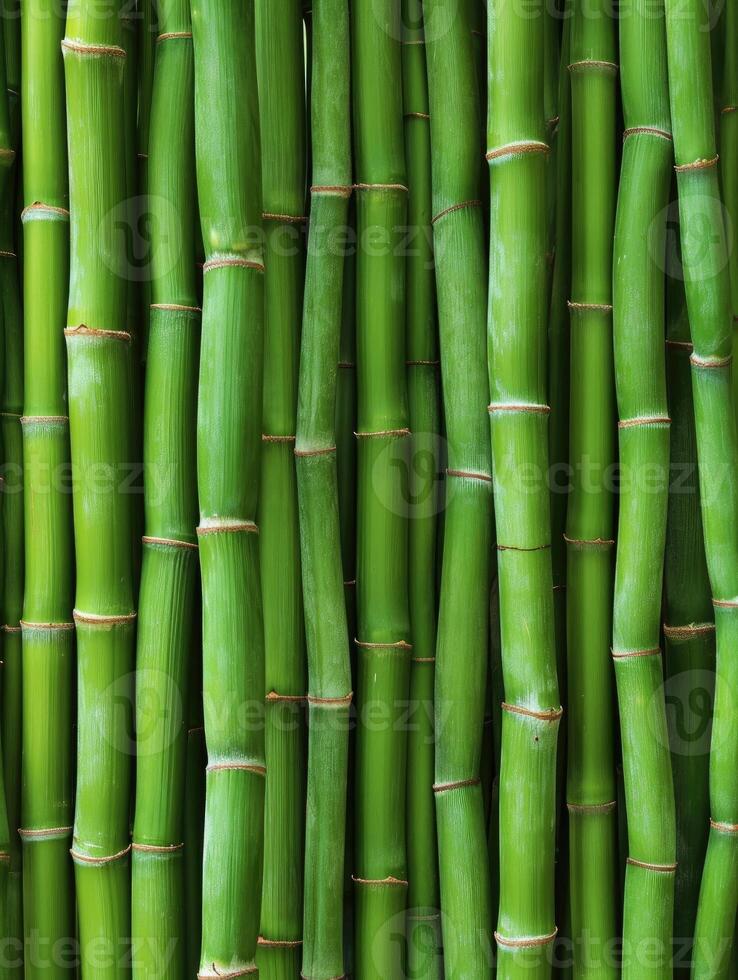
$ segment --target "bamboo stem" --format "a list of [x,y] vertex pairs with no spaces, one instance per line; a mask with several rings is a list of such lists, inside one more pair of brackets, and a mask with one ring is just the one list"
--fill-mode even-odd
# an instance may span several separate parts
[[[484,807],[480,775],[488,652],[492,524],[491,466],[487,414],[489,388],[485,370],[486,327],[485,248],[481,201],[477,200],[479,181],[479,134],[482,128],[473,37],[468,9],[440,0],[425,0],[432,149],[433,228],[447,449],[447,481],[437,646],[435,795],[438,829],[443,941],[446,973],[451,976],[491,977],[492,916]],[[442,32],[437,27],[444,17],[450,21]]]
[[200,216],[205,248],[203,315],[197,430],[198,485],[200,504],[199,540],[203,596],[203,680],[208,761],[203,868],[201,978],[254,973],[262,887],[265,762],[264,749],[264,667],[257,514],[261,431],[264,287],[261,239],[261,179],[253,1],[236,4],[215,0],[197,0],[192,5],[195,64],[195,135]]
[[[556,935],[554,920],[554,864],[557,737],[561,712],[556,672],[549,493],[545,475],[548,468],[545,341],[548,298],[546,261],[547,227],[545,200],[547,151],[543,99],[543,4],[522,10],[509,2],[498,2],[489,10],[488,31],[489,96],[487,158],[490,165],[490,248],[488,330],[491,427],[504,689],[500,791],[500,900],[496,935],[498,977],[548,977],[551,970],[550,950]],[[520,494],[521,473],[538,475],[525,494]]]
[[[731,651],[735,648],[738,604],[738,542],[730,531],[738,520],[738,451],[731,376],[732,323],[726,243],[717,177],[710,58],[710,41],[705,22],[708,13],[697,1],[677,10],[673,0],[666,0],[666,16],[669,77],[687,305],[694,349],[691,358],[705,551],[715,612],[717,662],[710,772],[711,827],[702,881],[695,931],[693,974],[695,980],[723,975],[730,958],[738,894],[738,775],[735,768],[736,739],[732,694],[738,680]],[[695,249],[691,234],[696,226],[700,228],[699,240],[709,243],[706,248]]]
[[664,247],[672,155],[664,21],[645,0],[629,0],[620,22],[621,81],[625,130],[614,247],[614,343],[619,422],[621,481],[612,647],[617,682],[628,827],[628,847],[623,916],[623,978],[670,977],[676,858],[676,828],[659,641],[669,476],[669,432],[664,353]]

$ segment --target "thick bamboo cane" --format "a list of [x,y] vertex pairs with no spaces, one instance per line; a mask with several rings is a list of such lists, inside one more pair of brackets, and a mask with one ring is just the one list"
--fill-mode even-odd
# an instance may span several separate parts
[[[557,933],[554,921],[554,864],[557,737],[561,711],[556,669],[548,482],[546,332],[548,297],[547,280],[546,153],[543,95],[543,4],[524,10],[508,0],[499,0],[489,8],[488,35],[489,94],[487,158],[490,166],[490,247],[488,333],[491,427],[504,689],[500,789],[500,899],[496,938],[498,947],[497,974],[507,979],[550,976],[550,949]],[[521,478],[527,481],[521,496]]]
[[413,650],[411,668],[407,805],[408,872],[407,971],[412,977],[433,979],[441,974],[439,894],[434,796],[434,750],[433,697],[436,645],[436,570],[440,409],[439,400],[435,283],[431,237],[431,182],[430,123],[422,6],[414,0],[402,0],[403,38],[402,50],[405,151],[408,181],[408,249],[406,261],[406,330],[409,414],[411,434],[409,473],[410,504],[409,539],[409,603]]
[[[22,421],[25,483],[25,588],[22,630],[23,662],[23,764],[22,835],[24,847],[24,928],[28,941],[26,975],[30,978],[70,976],[70,969],[60,959],[60,945],[74,937],[75,913],[72,867],[69,852],[73,811],[73,680],[74,662],[72,501],[65,484],[69,462],[69,430],[64,334],[69,282],[69,208],[63,63],[61,45],[65,22],[54,2],[39,0],[23,6],[23,70],[22,74],[23,132],[24,343],[25,353],[24,417]],[[41,966],[50,951],[51,967]]]
[[409,431],[406,385],[405,304],[405,263],[400,241],[406,220],[407,192],[404,163],[400,27],[400,4],[392,0],[357,0],[353,5],[354,133],[357,181],[357,282],[358,448],[357,672],[358,724],[356,751],[355,971],[364,980],[398,978],[402,971],[401,945],[393,937],[403,933],[407,894],[406,817],[406,732],[402,720],[408,697],[411,653],[407,574],[408,562],[407,500],[404,490]]
[[485,860],[486,834],[480,770],[488,652],[492,517],[491,468],[487,412],[489,389],[485,369],[486,330],[485,249],[481,202],[478,198],[481,121],[474,48],[468,9],[440,0],[425,0],[432,151],[433,219],[441,361],[447,446],[447,482],[437,648],[435,796],[438,827],[443,946],[448,976],[492,976],[492,918],[489,869]]
[[264,793],[264,667],[257,514],[261,439],[264,276],[261,235],[261,175],[253,0],[233,5],[229,0],[194,0],[192,14],[195,60],[195,134],[200,216],[205,249],[202,343],[200,366],[197,445],[200,516],[199,535],[203,598],[203,638],[205,725],[208,755],[202,897],[203,905],[200,978],[243,976],[254,972],[262,889]]
[[311,118],[312,154],[311,218],[303,322],[296,446],[308,659],[309,746],[305,865],[304,942],[301,975],[309,980],[327,980],[344,975],[344,869],[351,675],[340,534],[336,452],[336,401],[342,322],[344,256],[340,242],[346,225],[351,187],[350,126],[349,10],[346,0],[315,0],[313,10]]
[[686,295],[693,346],[691,361],[705,549],[715,615],[717,663],[710,771],[710,833],[699,899],[693,958],[693,978],[724,977],[730,957],[738,896],[738,772],[736,768],[735,690],[738,683],[734,654],[738,625],[738,538],[729,530],[738,524],[738,452],[731,377],[732,323],[727,250],[717,176],[709,36],[706,26],[707,10],[696,0],[685,6],[666,0],[666,18],[669,78]]
[[567,803],[569,814],[571,933],[574,944],[575,974],[585,977],[612,977],[617,969],[607,945],[616,935],[616,870],[613,671],[609,656],[612,622],[612,559],[614,511],[607,471],[615,458],[612,334],[612,243],[616,193],[615,158],[616,46],[615,25],[604,4],[596,3],[594,9],[574,0],[571,25],[570,56],[572,167],[572,272],[570,305],[570,442],[571,488],[567,517],[567,619],[568,729]]
[[306,670],[296,476],[294,458],[304,263],[306,137],[302,9],[300,0],[259,0],[256,5],[256,32],[262,144],[262,169],[266,273],[263,425],[261,483],[259,502],[260,554],[265,637],[266,753],[268,776],[266,785],[264,876],[258,962],[264,980],[286,980],[298,975],[301,956],[305,799],[305,746],[304,705]]
[[63,49],[66,81],[71,222],[69,303],[66,329],[76,565],[76,596],[78,719],[76,808],[73,843],[83,978],[126,976],[130,931],[129,842],[129,800],[132,748],[129,739],[135,620],[131,555],[131,498],[126,485],[131,454],[129,423],[131,377],[130,336],[126,330],[125,253],[116,223],[125,194],[123,83],[125,57],[118,2],[107,3],[101,17],[101,4],[75,0],[69,5]]
[[670,978],[676,842],[674,799],[665,710],[660,639],[661,598],[669,482],[669,433],[664,350],[665,248],[666,212],[671,182],[672,153],[663,12],[644,0],[630,0],[621,8],[620,33],[621,83],[625,127],[615,233],[613,275],[614,341],[621,477],[612,646],[617,684],[628,831],[628,850],[623,913],[623,978]]
[[200,312],[197,306],[194,255],[194,79],[190,13],[188,0],[160,0],[148,164],[149,198],[153,219],[150,329],[148,343],[143,442],[145,481],[145,531],[139,607],[136,689],[137,762],[132,864],[133,977],[182,978],[187,960],[187,937],[185,913],[184,842],[185,779],[190,660],[199,650],[192,641],[196,617],[198,564],[196,536],[197,512],[195,435]]

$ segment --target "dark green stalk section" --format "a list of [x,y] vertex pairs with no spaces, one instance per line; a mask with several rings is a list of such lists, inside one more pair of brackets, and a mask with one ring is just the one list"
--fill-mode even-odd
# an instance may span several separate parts
[[404,485],[409,445],[405,327],[405,261],[401,244],[407,209],[405,175],[399,4],[393,0],[355,0],[352,6],[354,137],[356,150],[358,255],[357,260],[358,468],[357,651],[358,730],[356,743],[355,974],[365,980],[393,980],[403,975],[402,948],[395,935],[403,935],[407,895],[406,806],[406,733],[402,718],[409,693],[411,647],[408,595],[408,551],[407,496]]
[[74,663],[72,498],[65,483],[69,465],[69,428],[64,334],[69,282],[69,210],[64,72],[61,44],[65,22],[54,0],[34,0],[23,6],[23,142],[24,330],[25,370],[23,436],[25,555],[25,588],[22,631],[23,663],[23,784],[22,817],[25,935],[30,938],[26,976],[30,979],[71,977],[72,968],[59,957],[57,944],[67,942],[75,933],[75,907],[70,843],[73,805],[73,681]]
[[186,951],[186,976],[193,979],[198,972],[202,927],[202,867],[205,797],[205,774],[207,759],[203,723],[201,656],[202,652],[199,624],[194,632],[193,645],[190,657],[189,703],[186,757],[184,832]]
[[402,52],[405,146],[408,186],[408,250],[406,262],[406,326],[408,399],[411,436],[409,472],[409,604],[413,650],[411,666],[407,804],[408,872],[407,973],[418,980],[441,976],[439,892],[434,794],[434,746],[433,697],[436,645],[436,569],[440,414],[435,289],[432,245],[430,123],[422,6],[417,0],[402,0],[403,38]]
[[[736,239],[738,232],[738,7],[734,4],[726,4],[723,14],[724,44],[723,73],[719,104],[720,178],[723,203],[726,211],[726,223],[732,238],[732,245],[728,253],[732,313],[733,317],[733,354],[738,353],[738,250]],[[735,409],[738,419],[738,392],[735,399]]]
[[306,670],[297,492],[294,451],[304,272],[305,177],[306,159],[304,64],[304,43],[301,0],[257,0],[256,29],[262,148],[262,169],[266,276],[265,286],[264,385],[261,485],[259,499],[260,555],[264,619],[266,699],[266,755],[268,774],[266,786],[264,876],[258,962],[263,980],[290,980],[298,974],[301,956],[305,799],[305,737],[303,701],[306,687]]
[[628,831],[628,849],[623,912],[623,978],[670,978],[676,849],[674,797],[665,710],[660,639],[661,596],[669,483],[669,428],[664,351],[665,249],[666,213],[671,182],[671,146],[664,15],[646,0],[629,0],[621,9],[620,32],[621,86],[625,128],[614,244],[613,285],[615,371],[619,420],[620,494],[612,647],[617,684]]
[[486,370],[486,271],[485,238],[479,189],[479,135],[482,129],[473,36],[468,11],[444,0],[425,0],[426,23],[438,25],[444,16],[449,20],[445,30],[427,34],[427,47],[432,149],[433,235],[436,263],[440,349],[447,447],[444,534],[438,630],[435,699],[436,748],[434,786],[438,834],[443,945],[447,976],[489,978],[492,972],[492,916],[484,807],[480,773],[487,673],[492,526],[492,488],[487,406],[490,397]]
[[690,332],[683,284],[678,272],[668,280],[667,305],[667,388],[671,421],[671,488],[668,511],[664,589],[664,626],[667,716],[676,808],[676,870],[674,904],[674,927],[675,977],[688,977],[701,877],[709,830],[709,749],[714,681],[715,630],[704,548],[697,470],[697,452],[689,359],[691,351]]
[[698,0],[682,5],[666,0],[669,80],[686,295],[693,346],[691,361],[705,550],[715,613],[717,662],[710,770],[710,834],[702,880],[695,931],[693,974],[694,979],[725,977],[730,957],[738,896],[738,771],[735,765],[738,742],[734,716],[734,695],[738,682],[734,652],[738,638],[738,541],[731,530],[738,522],[738,451],[731,376],[732,328],[728,263],[716,163],[709,34],[706,28],[707,12]]
[[197,509],[195,440],[200,311],[197,307],[194,256],[194,74],[189,3],[185,0],[159,0],[159,27],[152,105],[148,178],[153,220],[151,302],[144,413],[145,531],[139,609],[136,686],[137,769],[132,864],[132,895],[133,977],[177,980],[187,974],[187,929],[185,905],[185,826],[186,734],[190,657],[199,653],[194,641],[198,568],[196,535]]
[[85,980],[125,977],[130,932],[129,837],[131,672],[134,665],[135,617],[131,561],[132,509],[127,483],[132,441],[129,428],[131,375],[130,335],[126,331],[126,283],[123,277],[125,254],[115,219],[125,195],[123,86],[125,58],[117,2],[101,6],[88,0],[71,0],[63,45],[66,82],[71,223],[69,303],[66,328],[76,566],[76,596],[78,720],[76,809],[73,843],[82,970]]
[[309,980],[329,980],[344,975],[344,868],[349,736],[349,712],[352,699],[348,628],[343,583],[336,453],[336,399],[342,320],[344,257],[340,239],[348,219],[348,200],[351,195],[349,17],[347,0],[315,0],[313,10],[312,81],[311,113],[312,161],[311,215],[300,364],[296,449],[308,661],[309,742],[305,863],[304,938],[301,975]]
[[[136,147],[137,193],[144,202],[149,191],[148,179],[152,102],[155,60],[158,34],[162,32],[162,18],[156,0],[137,0],[137,42],[138,60],[136,77],[138,86],[137,96]],[[139,289],[139,329],[140,339],[139,356],[145,361],[149,326],[152,280],[156,275],[155,269],[149,266],[149,275],[144,275]]]
[[497,538],[502,662],[504,679],[499,817],[500,827],[500,894],[496,938],[498,948],[497,975],[506,980],[549,977],[551,971],[550,956],[556,933],[554,918],[554,867],[557,739],[561,713],[556,668],[548,469],[546,335],[548,307],[545,122],[543,100],[543,3],[525,9],[503,1],[490,10],[488,30],[488,68],[489,88],[487,156],[490,166],[490,246],[488,332],[492,458]]
[[261,171],[253,0],[235,4],[225,0],[194,0],[192,10],[195,59],[195,134],[200,217],[205,250],[203,316],[197,424],[197,463],[200,510],[199,536],[203,599],[203,688],[208,755],[202,897],[202,944],[200,978],[241,976],[254,972],[262,890],[265,774],[264,723],[264,656],[257,515],[261,440],[264,279],[261,240]]
[[567,516],[567,623],[568,725],[567,805],[569,812],[569,858],[571,925],[576,977],[605,978],[617,975],[612,951],[605,946],[616,936],[616,835],[612,669],[609,653],[612,637],[612,558],[614,514],[610,468],[615,458],[612,332],[612,247],[615,210],[616,43],[615,24],[603,2],[592,6],[573,0],[570,32],[571,135],[572,145],[572,269],[570,303],[570,446],[571,486]]

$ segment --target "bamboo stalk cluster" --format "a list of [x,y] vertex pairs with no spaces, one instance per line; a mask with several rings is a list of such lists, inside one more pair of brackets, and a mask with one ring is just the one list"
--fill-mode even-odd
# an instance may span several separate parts
[[738,673],[738,401],[732,367],[738,312],[738,12],[696,0],[528,0],[10,0],[0,0],[0,626],[0,980],[210,980],[260,975],[271,980],[485,980],[734,978],[738,961]]

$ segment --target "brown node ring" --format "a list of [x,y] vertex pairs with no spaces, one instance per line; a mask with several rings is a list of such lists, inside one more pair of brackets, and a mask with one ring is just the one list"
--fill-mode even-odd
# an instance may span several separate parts
[[663,623],[663,630],[664,636],[668,639],[686,639],[697,636],[715,632],[715,625],[712,623],[703,623],[701,624],[689,624],[681,626],[671,626]]
[[170,303],[153,303],[149,305],[151,310],[169,311],[178,312],[189,312],[195,314],[201,314],[202,310],[201,307]]
[[568,65],[568,71],[593,70],[604,70],[616,73],[618,70],[618,64],[606,60],[590,59],[584,59]]
[[261,776],[266,776],[266,767],[258,764],[235,762],[222,762],[209,764],[206,768],[206,772],[237,771],[251,773]]
[[661,874],[672,874],[676,872],[677,868],[677,864],[660,864],[640,861],[634,858],[628,857],[626,862],[628,865]]
[[671,425],[671,418],[664,416],[655,416],[647,417],[636,417],[618,421],[618,429],[625,429],[646,426],[667,426]]
[[357,647],[364,649],[395,649],[404,651],[408,651],[413,649],[412,645],[405,640],[401,640],[393,642],[366,642],[355,639],[354,642]]
[[360,191],[399,191],[404,193],[408,193],[408,188],[406,185],[399,183],[357,183],[353,185],[355,190]]
[[408,887],[408,881],[404,879],[400,879],[394,876],[390,875],[383,879],[368,879],[352,875],[352,880],[356,885],[377,886]]
[[481,781],[479,777],[447,783],[435,783],[433,786],[433,790],[434,794],[440,794],[456,790],[480,785]]
[[355,437],[359,439],[387,437],[402,437],[409,436],[411,433],[409,428],[399,428],[395,429],[380,430],[371,432],[354,432]]
[[551,545],[548,543],[536,546],[527,547],[501,544],[497,543],[496,546],[496,550],[504,552],[507,551],[512,551],[524,553],[531,553],[550,549]]
[[201,525],[196,528],[196,534],[200,537],[217,534],[236,533],[246,533],[259,534],[258,526],[253,521],[242,521],[228,524],[213,524]]
[[84,337],[88,337],[92,339],[111,339],[129,342],[132,340],[131,334],[125,331],[112,330],[90,327],[84,324],[65,328],[64,335],[69,338]]
[[166,32],[158,35],[157,39],[157,43],[160,43],[166,40],[179,39],[192,39],[192,32],[184,31],[178,31],[176,32]]
[[87,56],[107,57],[120,58],[124,59],[127,57],[124,49],[118,46],[90,44],[82,41],[71,40],[64,38],[61,43],[63,51],[67,51],[76,53]]
[[614,310],[612,304],[598,303],[581,302],[570,300],[566,302],[568,309],[573,312],[595,312],[610,313]]
[[155,545],[177,549],[191,549],[198,550],[198,544],[178,539],[172,539],[153,536],[143,536],[142,539],[143,544]]
[[353,185],[344,186],[342,185],[313,185],[310,189],[310,194],[337,196],[346,198],[350,198],[353,192]]
[[343,697],[334,698],[326,697],[319,697],[311,695],[307,695],[307,702],[312,705],[337,706],[350,705],[353,700],[353,692],[351,692]]
[[709,824],[711,828],[721,833],[732,835],[738,834],[738,824],[733,824],[710,819]]
[[22,840],[29,841],[39,839],[62,839],[73,833],[73,827],[59,827],[31,829],[18,828],[18,833]]
[[567,803],[567,809],[569,813],[586,815],[591,814],[606,814],[615,810],[617,805],[616,801],[610,801],[602,804],[585,804]]
[[541,711],[527,708],[523,706],[516,705],[503,701],[501,705],[502,710],[509,713],[516,714],[526,717],[547,722],[556,722],[563,716],[563,708],[545,710]]
[[660,656],[661,652],[660,646],[646,649],[638,650],[619,651],[611,650],[611,655],[614,661],[633,659],[645,657]]
[[84,612],[77,609],[73,609],[73,616],[75,623],[80,623],[93,626],[100,626],[105,628],[113,626],[130,624],[136,620],[138,614],[134,611],[128,614],[112,615],[102,615]]
[[36,201],[23,209],[21,213],[21,221],[24,222],[30,218],[33,214],[45,214],[57,216],[64,220],[68,220],[70,216],[69,210],[58,206],[50,205],[40,201]]
[[74,631],[75,627],[74,622],[32,622],[21,620],[20,625],[22,630],[37,631],[47,631],[51,632],[58,631]]
[[170,854],[177,853],[183,850],[185,845],[181,843],[170,845],[152,845],[134,842],[131,845],[132,850],[145,853],[164,854]]
[[482,203],[481,200],[476,200],[476,199],[458,203],[444,209],[437,213],[431,220],[431,224],[436,224],[439,220],[448,215],[455,212],[471,208],[481,207]]
[[131,851],[131,844],[120,851],[112,855],[106,856],[92,856],[83,854],[74,850],[74,848],[70,849],[70,854],[75,862],[96,866],[101,866],[113,863],[126,857]]
[[258,945],[263,947],[280,948],[295,948],[303,945],[303,940],[276,940],[268,939],[263,936],[259,936],[257,942]]
[[305,695],[282,695],[273,690],[266,695],[265,701],[268,703],[303,703],[307,700]]
[[720,369],[731,366],[732,358],[732,354],[725,357],[710,357],[704,358],[693,352],[690,357],[690,362],[695,368],[707,370]]
[[506,947],[517,949],[532,948],[546,946],[555,940],[559,930],[555,927],[551,933],[543,936],[514,938],[502,936],[498,931],[493,932],[497,944]]
[[296,435],[282,435],[262,434],[261,438],[262,442],[271,443],[293,443],[296,439]]
[[652,135],[668,141],[673,141],[672,134],[667,131],[655,127],[645,126],[638,126],[623,130],[623,142],[629,137],[636,135]]
[[716,166],[719,160],[719,155],[716,154],[713,158],[703,158],[684,164],[675,165],[674,168],[675,172],[679,173],[707,169]]
[[492,483],[492,479],[491,475],[485,473],[473,471],[467,471],[450,469],[446,469],[446,476],[481,481],[488,483]]
[[716,599],[712,599],[712,603],[713,607],[722,608],[738,608],[738,599],[722,600]]
[[534,140],[512,142],[490,150],[485,155],[485,159],[490,162],[505,158],[538,153],[547,155],[550,151],[550,147],[545,142]]
[[490,403],[487,408],[489,414],[502,413],[513,413],[532,414],[549,415],[551,411],[550,405],[531,403]]
[[257,261],[236,256],[229,257],[215,258],[206,261],[203,265],[203,274],[219,269],[232,267],[246,269],[264,273],[265,269],[263,263]]
[[262,220],[290,224],[303,224],[307,222],[307,217],[303,215],[299,216],[280,213],[262,212]]

